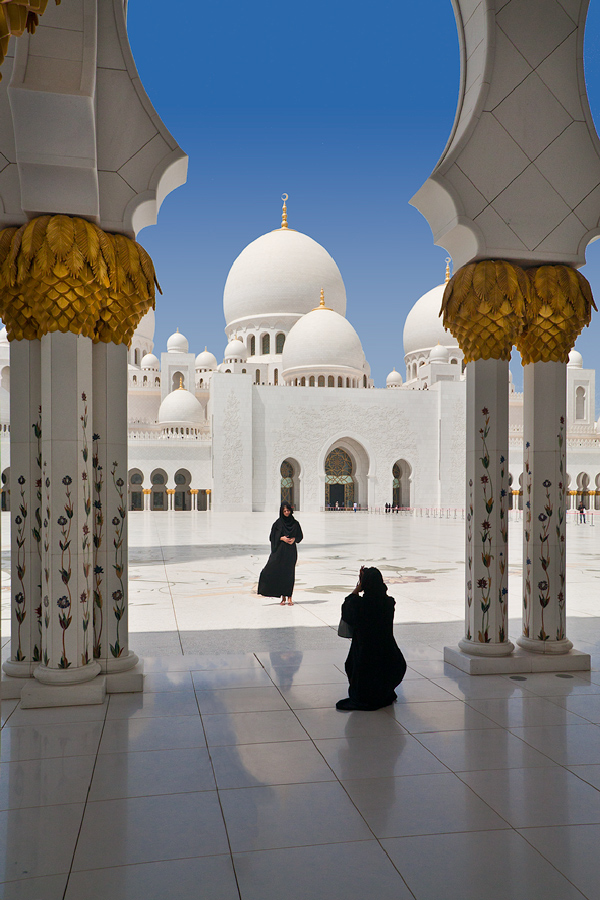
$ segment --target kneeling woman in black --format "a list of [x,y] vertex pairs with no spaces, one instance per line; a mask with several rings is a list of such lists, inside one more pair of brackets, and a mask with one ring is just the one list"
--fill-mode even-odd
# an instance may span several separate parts
[[259,577],[257,593],[264,596],[282,598],[280,605],[293,605],[292,597],[295,580],[295,567],[297,559],[297,552],[296,545],[303,540],[302,529],[294,517],[292,508],[289,503],[285,502],[281,504],[279,517],[273,524],[270,535],[271,553],[267,562]]
[[354,590],[345,600],[342,606],[342,619],[352,628],[352,641],[345,668],[349,681],[349,696],[336,704],[337,710],[375,710],[392,704],[397,698],[395,690],[405,675],[407,666],[401,650],[397,646],[393,633],[394,599],[389,596],[380,571],[376,568],[361,567],[359,580]]

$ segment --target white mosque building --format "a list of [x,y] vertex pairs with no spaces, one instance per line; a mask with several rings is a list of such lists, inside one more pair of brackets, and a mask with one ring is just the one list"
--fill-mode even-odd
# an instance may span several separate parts
[[[235,260],[226,281],[223,300],[228,342],[221,363],[206,347],[196,356],[177,329],[158,358],[154,352],[154,314],[151,310],[139,323],[129,351],[129,505],[131,510],[275,510],[284,498],[301,511],[316,511],[330,507],[382,508],[387,502],[396,506],[460,509],[464,506],[465,398],[462,352],[438,316],[445,284],[437,285],[417,301],[406,318],[403,335],[405,375],[391,370],[384,389],[375,388],[359,337],[346,315],[346,292],[339,268],[325,249],[308,236],[288,227],[285,203],[281,227],[252,241]],[[595,371],[584,369],[580,353],[572,351],[568,368],[568,471],[572,507],[581,495],[588,506],[600,507],[600,424],[595,421]],[[9,346],[4,328],[0,333],[0,430],[2,461],[2,509],[10,508]],[[522,397],[511,384],[509,472],[514,505],[521,503],[522,455]]]

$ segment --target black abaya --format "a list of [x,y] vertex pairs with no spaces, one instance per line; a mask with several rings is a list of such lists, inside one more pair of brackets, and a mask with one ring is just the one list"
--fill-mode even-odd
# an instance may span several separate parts
[[[303,535],[300,525],[292,515],[285,518],[282,511],[279,518],[274,522],[270,533],[271,553],[267,562],[259,577],[257,594],[272,597],[292,597],[295,579],[295,567],[297,559],[297,552],[296,545],[302,541]],[[295,542],[291,544],[281,540],[282,536],[295,538]]]
[[377,709],[392,704],[396,698],[395,688],[400,684],[406,672],[406,662],[401,651],[397,645],[393,633],[393,622],[395,601],[387,595],[372,596],[365,592],[364,597],[353,593],[346,598],[342,606],[342,617],[353,629],[352,641],[345,668],[349,681],[349,698],[362,709]]

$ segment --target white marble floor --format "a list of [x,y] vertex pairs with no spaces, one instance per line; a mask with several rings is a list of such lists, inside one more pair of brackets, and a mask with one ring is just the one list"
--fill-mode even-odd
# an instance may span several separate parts
[[[356,514],[300,516],[307,537],[301,546],[294,608],[284,608],[251,592],[267,553],[268,515],[134,514],[130,517],[131,647],[145,656],[147,677],[144,695],[113,695],[104,706],[22,711],[14,700],[3,703],[0,776],[0,896],[5,900],[364,900],[482,900],[600,900],[600,641],[598,528],[569,526],[569,633],[577,646],[592,653],[593,669],[589,674],[468,677],[442,662],[442,647],[462,634],[463,523]],[[343,664],[348,643],[335,635],[340,603],[362,561],[381,566],[397,601],[397,634],[410,666],[394,707],[374,713],[337,713],[333,703],[347,692]],[[511,525],[511,599],[518,614],[520,550],[519,525]],[[511,634],[518,635],[518,616],[511,620]],[[2,640],[6,654],[8,633],[4,619]]]

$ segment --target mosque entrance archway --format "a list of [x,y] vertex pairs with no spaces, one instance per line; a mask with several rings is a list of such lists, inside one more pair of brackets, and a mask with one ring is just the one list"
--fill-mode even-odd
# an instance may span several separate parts
[[346,449],[337,445],[327,456],[325,462],[325,508],[352,508],[355,498],[354,461]]
[[393,482],[393,492],[392,503],[394,507],[403,508],[409,508],[411,504],[410,489],[412,470],[410,465],[405,459],[400,459],[395,462],[392,468]]
[[165,510],[168,508],[167,503],[166,482],[167,484],[167,473],[161,469],[157,469],[152,472],[150,481],[152,486],[151,501],[151,509],[154,511]]
[[130,511],[139,511],[143,510],[143,473],[138,469],[132,469],[129,473],[129,507]]
[[174,476],[175,487],[174,502],[174,509],[178,511],[183,511],[191,509],[190,496],[189,492],[191,480],[191,475],[187,469],[179,469]]
[[280,487],[280,501],[290,503],[295,510],[299,510],[299,503],[300,497],[299,482],[300,467],[296,459],[288,458],[282,462],[280,469],[280,474],[281,478]]

